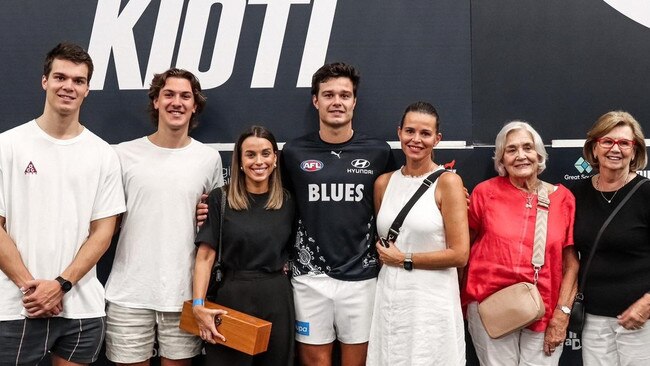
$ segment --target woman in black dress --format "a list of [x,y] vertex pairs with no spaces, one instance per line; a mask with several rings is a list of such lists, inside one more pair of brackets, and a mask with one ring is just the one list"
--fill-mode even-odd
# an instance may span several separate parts
[[[193,287],[193,312],[199,326],[201,338],[206,341],[206,365],[293,365],[294,345],[294,323],[295,319],[291,286],[284,269],[288,259],[288,250],[294,237],[294,203],[288,192],[282,186],[280,175],[277,143],[273,135],[263,127],[253,126],[240,135],[233,152],[231,183],[225,187],[227,198],[222,231],[222,266],[224,270],[224,280],[220,284],[216,294],[207,293],[211,270],[216,259],[219,237],[222,193],[220,188],[211,192],[208,198],[208,218],[198,234],[196,241],[199,246],[196,258]],[[206,295],[222,305],[273,322],[268,350],[254,357],[218,344],[214,344],[213,337],[223,338],[214,325],[214,317],[223,311],[207,309],[201,304]]]

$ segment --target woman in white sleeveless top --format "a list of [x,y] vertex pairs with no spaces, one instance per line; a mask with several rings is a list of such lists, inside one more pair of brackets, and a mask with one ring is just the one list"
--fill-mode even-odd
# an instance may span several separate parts
[[[467,217],[467,203],[461,178],[453,172],[444,172],[415,204],[406,217],[395,244],[391,242],[387,248],[378,243],[377,249],[383,265],[379,275],[366,365],[465,365],[465,345],[462,313],[460,301],[457,268],[466,265],[469,251],[469,235]],[[398,134],[407,162],[400,170],[380,176],[375,183],[375,205],[377,212],[377,227],[379,236],[385,239],[392,222],[426,177],[436,170],[444,168],[433,161],[433,148],[441,139],[437,111],[430,103],[418,102],[407,107],[398,130]]]

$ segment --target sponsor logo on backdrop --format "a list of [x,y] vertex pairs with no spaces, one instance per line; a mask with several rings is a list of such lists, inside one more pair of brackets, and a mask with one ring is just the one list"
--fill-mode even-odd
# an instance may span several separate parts
[[564,177],[565,180],[579,180],[586,179],[590,177],[593,170],[592,166],[582,157],[579,157],[574,164],[574,169],[580,174],[573,175],[569,174],[565,174]]
[[650,12],[648,9],[648,5],[649,5],[647,1],[631,0],[603,0],[608,4],[616,10],[624,15],[638,23],[650,28]]
[[565,345],[564,343],[565,349],[568,348],[575,351],[581,349],[581,339],[576,333],[572,332],[568,332],[568,336],[565,340]]
[[[251,78],[251,88],[273,88],[285,39],[295,44],[294,38],[305,41],[301,50],[302,58],[297,76],[297,87],[309,87],[312,75],[325,61],[335,14],[337,0],[236,0],[172,1],[130,0],[122,7],[123,0],[98,0],[88,51],[93,59],[95,69],[90,89],[103,90],[111,55],[120,90],[147,89],[154,73],[159,73],[173,66],[186,69],[194,73],[201,81],[203,89],[211,89],[223,85],[232,75],[236,60],[256,57]],[[311,10],[307,27],[302,32],[286,34],[287,23],[292,6],[310,6]],[[238,47],[243,26],[262,28],[257,49],[253,51]],[[265,13],[262,24],[244,24],[245,10],[265,5]],[[137,24],[138,29],[150,29],[153,34],[152,42],[144,47],[140,43],[136,46],[134,31]],[[214,25],[213,7],[220,9],[216,34],[207,34],[209,21]],[[158,14],[154,24],[140,21],[145,12]],[[148,54],[146,72],[143,78],[139,61]],[[204,55],[211,55],[208,67],[199,64]],[[214,44],[205,44],[206,38],[215,39]],[[176,63],[172,61],[177,48]]]

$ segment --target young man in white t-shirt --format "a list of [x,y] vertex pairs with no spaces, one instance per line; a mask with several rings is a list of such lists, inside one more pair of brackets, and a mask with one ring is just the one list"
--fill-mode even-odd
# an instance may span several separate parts
[[206,105],[199,81],[188,71],[173,68],[154,76],[149,91],[151,119],[157,129],[153,134],[120,144],[116,148],[122,168],[122,179],[127,198],[127,209],[122,220],[122,226],[111,273],[106,285],[107,313],[106,354],[108,359],[120,365],[148,365],[153,350],[154,340],[158,343],[162,366],[189,366],[192,358],[201,351],[202,339],[178,329],[183,301],[192,298],[191,285],[195,254],[194,236],[196,224],[193,219],[194,208],[202,195],[223,184],[221,159],[217,151],[189,137],[189,132],[197,123],[196,117]]
[[46,98],[43,114],[36,119],[0,134],[0,295],[0,361],[15,364],[36,364],[50,351],[53,365],[82,365],[96,361],[101,347],[105,328],[104,291],[96,276],[95,265],[108,247],[115,228],[116,216],[125,210],[119,162],[112,148],[82,125],[79,120],[80,107],[88,94],[93,68],[92,60],[86,51],[74,44],[61,43],[49,52],[45,61],[42,83]]

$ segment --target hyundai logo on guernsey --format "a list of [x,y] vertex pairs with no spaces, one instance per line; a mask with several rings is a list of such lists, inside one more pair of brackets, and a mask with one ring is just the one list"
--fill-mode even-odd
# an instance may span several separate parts
[[295,327],[296,333],[300,335],[309,336],[309,323],[307,322],[297,321],[296,319],[295,323]]
[[322,162],[318,160],[312,160],[306,160],[301,163],[300,166],[303,171],[310,172],[315,172],[321,170],[324,166]]
[[370,166],[370,162],[368,160],[359,158],[360,159],[355,159],[351,161],[350,165],[354,168],[348,168],[347,171],[348,173],[363,174],[372,174],[375,172],[371,169],[366,169]]

